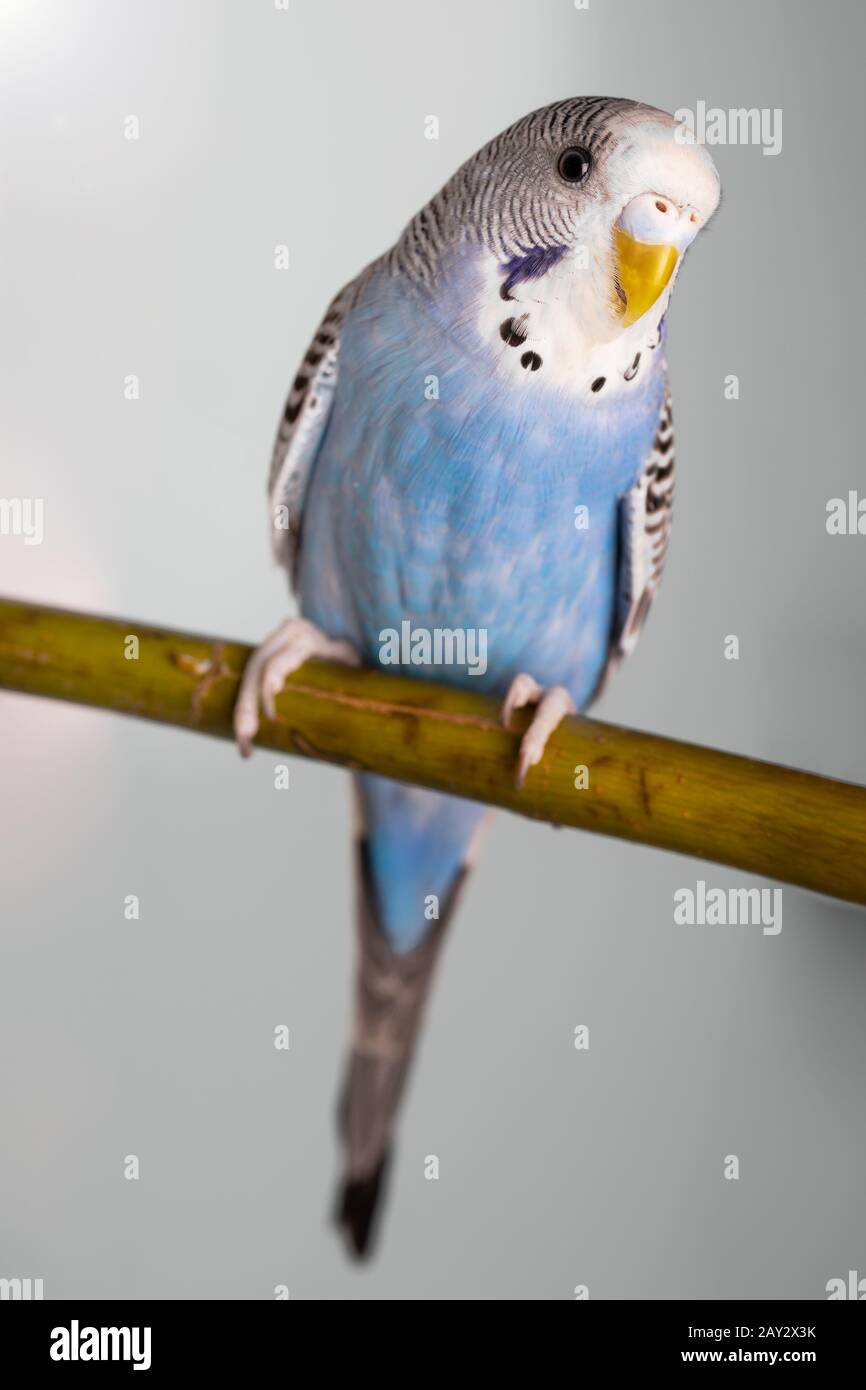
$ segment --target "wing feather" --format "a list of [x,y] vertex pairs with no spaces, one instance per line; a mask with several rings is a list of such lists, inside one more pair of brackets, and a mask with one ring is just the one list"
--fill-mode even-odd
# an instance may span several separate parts
[[268,485],[268,494],[274,558],[293,576],[297,565],[300,542],[304,497],[333,403],[337,383],[341,330],[352,285],[348,285],[333,299],[312,341],[289,391],[274,443]]
[[660,584],[671,533],[675,462],[672,411],[670,392],[666,391],[661,407],[654,441],[643,470],[636,484],[620,501],[618,587],[614,628],[608,660],[594,698],[598,698],[612,673],[634,649]]

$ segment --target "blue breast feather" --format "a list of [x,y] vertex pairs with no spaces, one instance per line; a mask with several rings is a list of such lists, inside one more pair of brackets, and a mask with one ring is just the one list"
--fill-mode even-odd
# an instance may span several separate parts
[[[374,274],[342,327],[337,392],[305,498],[299,578],[302,611],[330,634],[352,640],[369,665],[378,665],[382,631],[401,627],[487,630],[487,671],[479,676],[455,666],[405,667],[405,673],[502,695],[517,672],[528,671],[543,685],[565,684],[579,708],[589,700],[607,658],[615,602],[619,498],[638,478],[651,446],[664,388],[663,356],[628,399],[582,406],[564,392],[544,385],[542,370],[514,381],[500,371],[502,354],[515,352],[500,341],[482,344],[475,329],[477,288],[471,265],[461,267],[435,295],[425,295],[383,271]],[[396,950],[410,950],[430,927],[421,908],[427,894],[447,895],[483,808],[367,775],[359,779],[373,881],[384,931]],[[577,506],[588,507],[589,528],[575,529]],[[438,380],[438,399],[426,399],[433,377]]]
[[[303,611],[328,631],[355,641],[370,664],[378,663],[381,632],[409,620],[414,628],[483,628],[487,631],[488,667],[483,677],[453,668],[407,669],[409,673],[501,693],[518,670],[528,670],[543,684],[565,683],[579,707],[590,697],[606,658],[615,598],[619,498],[637,479],[651,446],[664,386],[662,362],[628,398],[582,406],[563,392],[544,385],[539,371],[515,382],[497,370],[498,357],[515,349],[476,340],[471,285],[448,286],[463,302],[430,301],[383,271],[373,277],[342,330],[338,381],[333,410],[316,460],[305,503],[299,583]],[[588,507],[589,528],[575,529],[577,506]],[[424,399],[434,377],[439,399]]]

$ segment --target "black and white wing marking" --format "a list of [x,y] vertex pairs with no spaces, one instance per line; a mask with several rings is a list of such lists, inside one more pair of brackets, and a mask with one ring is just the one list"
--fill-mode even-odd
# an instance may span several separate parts
[[671,397],[667,390],[661,409],[654,442],[640,480],[620,502],[620,558],[616,632],[614,648],[619,660],[629,655],[635,646],[660,583],[670,538],[674,484],[674,447]]
[[333,300],[306,354],[291,387],[280,422],[274,446],[269,477],[268,491],[274,558],[293,576],[298,556],[304,495],[330,413],[337,384],[340,334],[351,286],[346,286]]
[[671,397],[667,390],[661,407],[655,438],[644,469],[637,483],[620,501],[618,587],[614,628],[608,662],[594,698],[598,698],[609,677],[623,659],[633,651],[660,583],[670,537],[674,483],[674,448]]

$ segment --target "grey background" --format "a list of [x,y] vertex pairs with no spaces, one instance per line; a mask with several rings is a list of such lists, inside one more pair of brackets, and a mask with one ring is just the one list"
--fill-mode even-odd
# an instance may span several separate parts
[[[593,1298],[823,1297],[827,1279],[866,1266],[864,1074],[866,926],[861,912],[786,888],[783,932],[673,925],[675,888],[755,882],[711,865],[501,816],[468,891],[444,963],[403,1122],[383,1242],[370,1268],[351,1267],[327,1221],[337,1163],[333,1114],[347,1031],[351,958],[349,788],[338,770],[293,762],[289,793],[275,792],[271,754],[244,765],[230,746],[60,705],[0,695],[2,930],[0,934],[0,1276],[44,1277],[46,1296],[268,1298],[284,1282],[295,1299],[568,1299],[585,1282]],[[1,538],[2,592],[258,641],[288,612],[284,581],[269,564],[262,482],[286,385],[332,292],[382,249],[467,154],[524,111],[566,95],[607,92],[657,104],[783,107],[783,153],[773,159],[751,146],[715,149],[726,198],[677,285],[669,338],[680,468],[674,541],[662,594],[641,644],[599,711],[609,719],[866,783],[864,539],[827,537],[825,502],[865,483],[862,448],[863,8],[859,4],[593,0],[587,13],[565,0],[372,0],[208,3],[16,3],[1,9],[2,494],[45,497],[47,538],[40,548]],[[291,1052],[273,1050],[275,1024],[291,1026]],[[123,897],[140,894],[141,922],[124,921]],[[140,374],[141,401],[124,401],[123,377]],[[291,270],[273,270],[273,246],[290,245]],[[740,635],[740,662],[722,659],[727,633]],[[576,1024],[590,1025],[591,1051],[573,1050]],[[140,1155],[141,1181],[123,1180],[127,1153]],[[723,399],[723,378],[740,375],[741,400]],[[422,138],[425,115],[441,118],[439,142]],[[141,140],[122,138],[127,114],[140,116]],[[740,1182],[721,1176],[728,1153],[741,1160]],[[440,1157],[439,1183],[422,1176],[429,1153]]]

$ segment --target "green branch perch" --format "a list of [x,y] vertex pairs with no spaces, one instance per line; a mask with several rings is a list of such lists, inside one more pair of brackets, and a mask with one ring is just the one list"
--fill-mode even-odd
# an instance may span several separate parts
[[[501,728],[496,701],[485,696],[382,672],[309,662],[291,678],[277,702],[278,720],[262,720],[257,746],[321,760],[456,794],[556,824],[598,832],[702,858],[862,904],[866,903],[866,788],[581,717],[566,720],[552,737],[541,765],[531,770],[523,791],[513,785],[517,745],[530,716],[524,710],[511,732]],[[16,601],[0,600],[0,687],[103,708],[230,740],[232,707],[250,646],[122,620],[96,617]],[[130,637],[138,638],[138,658],[129,659]]]

